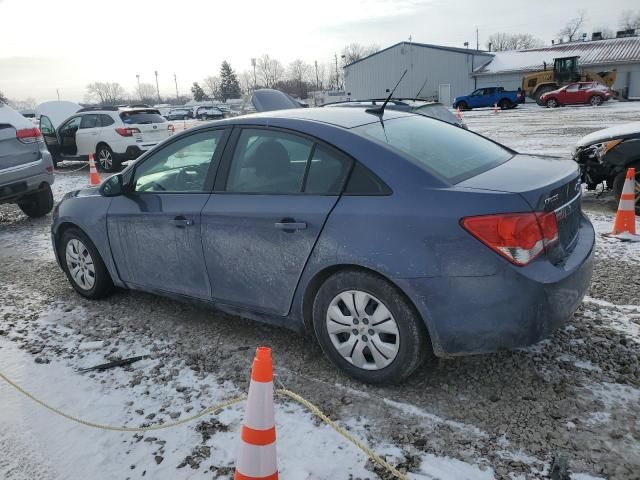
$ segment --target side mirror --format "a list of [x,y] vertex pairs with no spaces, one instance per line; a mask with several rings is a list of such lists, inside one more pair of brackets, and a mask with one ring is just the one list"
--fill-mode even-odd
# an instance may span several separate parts
[[123,194],[125,189],[123,179],[121,174],[116,174],[104,181],[100,188],[99,192],[102,196],[109,197],[113,197],[118,196]]

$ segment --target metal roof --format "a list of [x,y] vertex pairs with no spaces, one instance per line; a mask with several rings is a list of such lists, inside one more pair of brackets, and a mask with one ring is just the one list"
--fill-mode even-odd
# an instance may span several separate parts
[[357,63],[361,62],[381,53],[401,45],[427,48],[448,51],[456,53],[491,56],[493,54],[487,51],[464,48],[451,47],[429,44],[420,43],[403,41],[390,46],[371,54],[344,66],[343,68],[347,68]]
[[640,63],[640,37],[620,38],[594,41],[565,43],[541,48],[517,51],[495,52],[493,59],[473,72],[478,75],[487,74],[542,70],[544,61],[549,65],[553,65],[554,58],[574,56],[580,56],[579,62],[581,66],[602,65],[625,63]]

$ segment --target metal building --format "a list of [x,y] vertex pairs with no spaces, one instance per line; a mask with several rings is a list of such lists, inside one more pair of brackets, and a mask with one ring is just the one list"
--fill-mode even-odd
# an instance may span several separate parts
[[547,68],[553,68],[554,58],[573,56],[580,56],[579,63],[581,68],[598,72],[614,69],[618,70],[616,80],[612,88],[620,93],[623,98],[640,99],[640,37],[627,37],[603,40],[581,41],[558,44],[541,48],[518,51],[495,52],[490,60],[476,69],[473,74],[477,82],[477,87],[501,86],[510,90],[514,90],[521,86],[523,75],[530,72],[542,70],[546,61]]
[[475,70],[492,60],[492,54],[483,51],[409,42],[401,42],[363,58],[344,67],[345,88],[347,95],[352,99],[365,99],[386,97],[406,69],[407,73],[395,93],[394,97],[409,98],[415,97],[423,86],[420,97],[438,100],[450,106],[453,97],[469,93],[474,89],[475,81],[472,75]]

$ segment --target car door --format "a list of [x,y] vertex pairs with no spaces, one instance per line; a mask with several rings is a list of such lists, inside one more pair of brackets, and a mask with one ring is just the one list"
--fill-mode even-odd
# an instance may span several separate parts
[[582,103],[580,100],[580,83],[575,83],[567,86],[564,91],[562,103],[569,104],[575,104]]
[[82,117],[76,136],[77,154],[80,156],[86,156],[95,153],[95,144],[96,146],[100,126],[98,114],[84,114]]
[[77,153],[76,135],[81,122],[81,116],[75,116],[64,122],[58,129],[58,139],[61,154],[65,156],[75,156]]
[[468,97],[469,103],[469,107],[473,108],[477,108],[480,104],[480,100],[482,95],[483,95],[484,89],[477,89]]
[[230,142],[235,148],[228,148],[216,182],[216,188],[202,211],[202,228],[204,255],[213,290],[214,301],[278,315],[287,315],[302,271],[328,216],[338,199],[351,163],[349,158],[309,137],[272,128],[247,127],[235,130]]
[[211,290],[203,256],[201,236],[201,211],[210,195],[215,174],[228,132],[224,129],[211,129],[180,137],[148,156],[136,166],[127,187],[127,194],[113,198],[107,217],[108,234],[113,256],[120,276],[130,286],[210,300]]
[[60,153],[60,147],[57,136],[56,131],[50,118],[45,115],[41,115],[39,121],[39,127],[47,147],[47,148],[53,157],[57,158]]

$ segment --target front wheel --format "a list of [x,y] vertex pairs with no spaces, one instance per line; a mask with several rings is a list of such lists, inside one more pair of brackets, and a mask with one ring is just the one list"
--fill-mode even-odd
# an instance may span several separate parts
[[457,104],[457,108],[459,108],[463,111],[470,110],[466,102],[462,101]]
[[506,99],[504,99],[500,101],[498,105],[502,111],[503,110],[504,110],[512,108],[512,102]]
[[559,104],[557,100],[553,98],[549,99],[548,99],[545,104],[547,108],[555,108],[559,106]]
[[[628,168],[635,168],[635,211],[636,215],[640,215],[640,161],[632,164],[627,165]],[[613,184],[612,188],[617,202],[619,203],[622,192],[626,177],[627,168],[620,172],[615,176],[613,180]]]
[[335,274],[328,278],[317,292],[313,306],[313,323],[316,336],[325,355],[337,366],[353,377],[366,383],[381,384],[399,383],[411,375],[424,359],[428,351],[427,334],[422,320],[413,307],[395,287],[384,280],[367,272],[347,270]]
[[98,299],[108,296],[114,289],[114,285],[101,257],[93,243],[79,228],[68,228],[63,234],[58,245],[60,259],[65,273],[69,281],[75,290],[83,296],[90,299]]
[[19,208],[27,215],[30,217],[41,217],[50,212],[53,208],[54,201],[52,192],[49,184],[44,184],[40,191],[23,197],[18,203]]
[[98,168],[102,171],[110,173],[118,171],[121,169],[121,165],[120,161],[115,159],[113,152],[107,145],[100,145],[97,150],[96,154],[97,158]]

